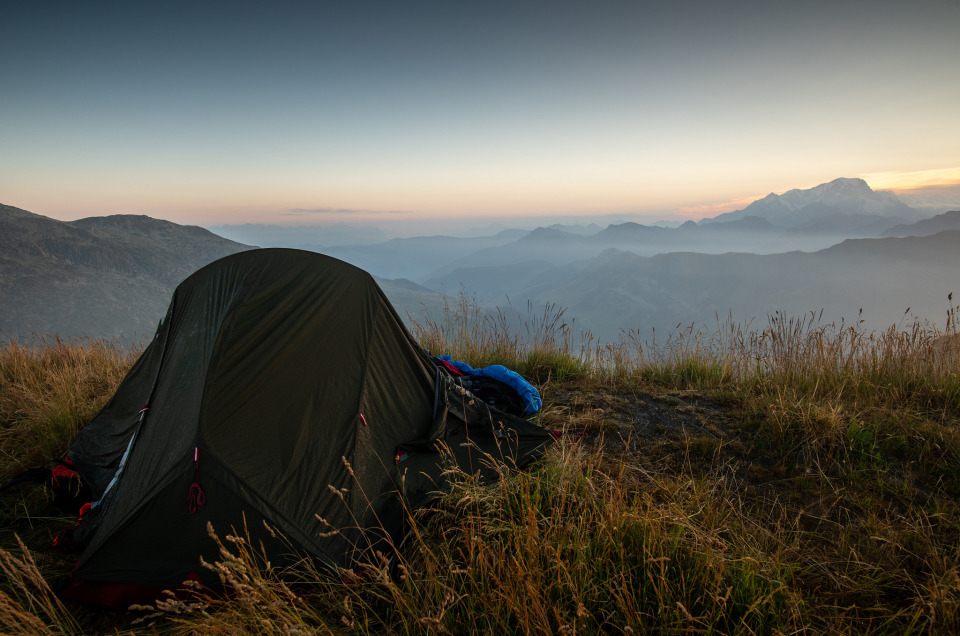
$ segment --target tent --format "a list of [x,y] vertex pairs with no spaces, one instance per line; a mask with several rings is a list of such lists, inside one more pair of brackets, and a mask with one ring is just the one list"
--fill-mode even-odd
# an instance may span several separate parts
[[84,547],[63,594],[73,599],[120,605],[141,596],[143,591],[175,586],[191,576],[215,585],[216,576],[200,567],[200,556],[211,563],[219,557],[206,524],[223,533],[244,528],[279,563],[291,549],[266,529],[265,522],[301,553],[331,565],[349,566],[371,549],[389,551],[402,531],[404,508],[424,505],[443,485],[444,456],[469,473],[488,470],[492,459],[521,467],[553,441],[550,432],[524,419],[498,411],[462,390],[416,343],[372,277],[363,270],[324,255],[291,249],[260,249],[238,253],[209,264],[181,283],[155,336],[107,404],[74,439],[67,455],[92,492],[92,503],[73,534]]

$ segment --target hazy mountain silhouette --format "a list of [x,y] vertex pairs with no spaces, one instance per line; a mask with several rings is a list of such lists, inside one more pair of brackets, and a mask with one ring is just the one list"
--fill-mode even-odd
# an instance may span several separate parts
[[[741,252],[768,254],[794,250],[813,251],[825,248],[849,237],[849,233],[840,229],[836,231],[780,228],[760,217],[747,216],[735,221],[702,225],[689,221],[676,228],[646,225],[630,222],[611,225],[593,235],[581,236],[550,228],[537,228],[516,241],[464,254],[446,265],[436,261],[434,271],[422,284],[432,288],[453,270],[480,267],[486,264],[499,266],[535,261],[561,265],[596,257],[611,247],[645,257],[673,252],[694,252],[710,254]],[[883,220],[877,225],[878,231],[869,234],[875,237],[879,230],[885,229],[897,221]]]
[[404,278],[422,282],[438,269],[446,270],[449,263],[455,261],[462,255],[476,252],[491,247],[510,243],[527,233],[521,230],[504,230],[494,235],[467,238],[447,236],[429,236],[391,239],[374,245],[354,246],[337,246],[316,250],[355,265],[375,275],[389,279]]
[[438,319],[443,316],[445,306],[448,302],[444,295],[433,290],[428,289],[407,279],[387,279],[374,276],[376,281],[401,317],[409,325],[412,320],[421,321],[428,316]]
[[603,228],[595,223],[591,223],[586,225],[574,224],[564,224],[556,223],[548,227],[548,229],[558,230],[570,234],[585,236],[593,235],[602,230]]
[[605,340],[615,339],[621,329],[636,329],[648,336],[654,327],[660,335],[685,324],[709,325],[731,312],[738,321],[761,320],[778,310],[794,316],[825,308],[827,320],[856,319],[861,307],[870,328],[884,328],[900,319],[909,307],[913,316],[944,322],[948,293],[960,290],[960,231],[949,231],[926,237],[871,239],[852,239],[816,253],[795,252],[767,255],[732,253],[716,255],[693,253],[672,253],[645,257],[613,248],[590,260],[555,267],[539,262],[457,270],[437,282],[449,288],[461,282],[468,293],[477,290],[480,303],[489,304],[509,302],[515,307],[530,301],[536,304],[552,302],[564,307],[579,325]]
[[[903,225],[902,220],[921,216],[890,193],[874,192],[860,179],[839,179],[811,189],[766,196],[747,207],[700,223],[688,222],[674,228],[624,222],[605,227],[559,225],[470,237],[429,236],[314,249],[355,264],[373,274],[402,316],[439,318],[446,299],[462,292],[484,306],[508,304],[510,316],[522,312],[528,303],[554,303],[567,309],[567,316],[604,339],[615,339],[622,328],[663,333],[681,324],[709,322],[732,311],[737,319],[763,318],[774,310],[794,314],[825,308],[830,318],[855,317],[861,306],[873,327],[886,327],[910,307],[915,315],[935,321],[945,310],[945,295],[955,290],[960,255],[960,211]],[[190,273],[216,258],[251,247],[217,236],[206,230],[133,215],[97,217],[66,223],[3,205],[0,209],[0,335],[24,337],[32,331],[65,335],[149,336],[165,310],[174,287]],[[881,232],[920,237],[844,240],[863,235],[876,236]]]
[[807,190],[792,190],[782,195],[771,194],[745,208],[697,223],[689,221],[676,228],[627,222],[612,224],[603,229],[596,225],[552,225],[527,232],[514,229],[471,238],[436,235],[393,239],[371,244],[367,237],[351,245],[337,244],[323,247],[302,239],[295,246],[320,252],[342,259],[385,279],[406,278],[433,289],[439,281],[447,281],[451,271],[540,261],[558,266],[596,257],[611,247],[645,256],[675,252],[717,254],[736,252],[771,254],[795,250],[818,251],[848,238],[875,237],[894,226],[922,216],[888,192],[875,192],[861,179],[838,179]]
[[[0,204],[0,326],[0,338],[30,339],[36,335],[107,337],[122,337],[130,341],[150,338],[166,310],[175,287],[185,278],[211,261],[252,247],[223,238],[205,229],[136,215],[117,215],[64,222]],[[444,297],[409,280],[377,280],[402,317],[422,317],[426,311],[435,316],[443,315]]]
[[889,237],[925,236],[948,230],[960,230],[960,211],[949,211],[942,214],[910,224],[898,225],[883,232],[882,236]]
[[878,218],[892,221],[887,227],[900,223],[915,221],[922,218],[922,214],[902,202],[894,193],[886,191],[873,191],[863,179],[839,178],[806,190],[794,189],[780,195],[772,193],[742,209],[702,220],[700,224],[710,224],[734,221],[750,216],[760,217],[779,227],[812,231],[856,231],[876,232]]
[[200,267],[221,257],[251,247],[227,240],[199,227],[180,225],[144,216],[122,215],[89,218],[71,222],[64,222],[0,204],[0,331],[0,337],[28,338],[33,334],[55,334],[66,337],[79,335],[134,338],[151,337],[166,308],[173,289],[184,278]]

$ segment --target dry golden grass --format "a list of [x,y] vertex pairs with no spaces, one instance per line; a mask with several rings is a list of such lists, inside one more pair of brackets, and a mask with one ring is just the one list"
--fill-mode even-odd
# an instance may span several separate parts
[[80,626],[67,608],[53,592],[41,573],[27,547],[17,538],[18,547],[22,556],[18,557],[4,549],[0,549],[0,567],[5,579],[4,586],[0,591],[0,625],[5,633],[18,634],[43,635],[81,633]]
[[[871,634],[960,633],[960,346],[953,321],[943,331],[925,323],[901,324],[882,332],[866,333],[855,324],[821,324],[816,314],[794,319],[774,314],[763,328],[718,321],[714,331],[685,330],[658,344],[625,332],[620,342],[601,346],[587,336],[576,338],[560,312],[548,308],[518,330],[503,316],[487,316],[462,299],[437,321],[414,326],[423,346],[479,366],[505,364],[536,380],[545,398],[541,424],[586,434],[565,438],[526,472],[506,471],[491,485],[452,470],[452,489],[433,508],[409,514],[411,534],[392,566],[388,555],[375,556],[358,572],[332,572],[305,561],[300,571],[277,571],[237,532],[216,528],[222,559],[208,566],[220,573],[226,595],[199,590],[117,620],[124,629],[178,633],[866,633]],[[133,357],[104,343],[54,343],[36,349],[8,343],[0,352],[0,447],[9,464],[26,467],[61,453],[73,433],[109,397]],[[7,581],[0,611],[5,631],[81,633],[103,623],[72,607],[72,619],[51,596],[29,554],[12,561],[15,544],[3,545]],[[640,418],[659,414],[681,424],[643,428]]]
[[28,467],[44,463],[64,452],[67,443],[84,424],[92,418],[111,396],[139,353],[137,349],[126,349],[117,343],[98,340],[70,343],[56,339],[27,346],[13,341],[0,346],[0,467],[0,482]]
[[793,318],[775,312],[761,329],[718,317],[715,327],[697,329],[692,326],[670,334],[664,341],[642,339],[636,331],[623,331],[618,343],[597,343],[589,333],[576,334],[573,324],[566,321],[563,310],[548,304],[540,314],[530,308],[522,327],[512,326],[504,314],[489,315],[461,294],[459,301],[446,307],[442,317],[414,324],[414,336],[430,351],[448,353],[475,366],[504,364],[538,383],[580,378],[605,381],[609,384],[637,383],[688,389],[731,390],[748,393],[805,395],[814,399],[862,397],[869,401],[924,403],[933,408],[960,408],[960,333],[955,308],[951,305],[945,330],[923,321],[894,325],[882,332],[866,332],[861,322],[821,323],[822,312]]

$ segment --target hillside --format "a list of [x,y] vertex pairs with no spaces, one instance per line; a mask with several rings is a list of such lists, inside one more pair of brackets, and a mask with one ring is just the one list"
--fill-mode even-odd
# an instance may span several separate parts
[[124,215],[88,218],[70,222],[59,221],[3,204],[0,208],[0,312],[0,338],[28,338],[37,335],[126,337],[133,340],[151,337],[176,285],[195,270],[216,259],[251,247],[221,238],[202,228],[180,225],[144,216]]
[[[151,337],[179,282],[210,261],[253,247],[228,240],[200,227],[186,226],[141,215],[115,215],[62,222],[10,206],[0,206],[0,338],[28,339],[40,335],[111,337],[139,340]],[[408,280],[377,276],[376,280],[404,320],[444,314],[445,296]],[[396,256],[388,251],[378,257],[378,263],[390,263]],[[453,252],[464,247],[454,239],[445,249]],[[431,249],[426,243],[415,248],[421,252]],[[511,240],[508,235],[493,241]],[[349,247],[361,255],[364,250]],[[490,245],[481,238],[479,245]]]
[[654,329],[664,335],[679,324],[715,325],[717,313],[723,318],[731,311],[737,321],[759,320],[777,311],[796,316],[826,308],[829,320],[856,319],[860,309],[872,328],[882,328],[898,321],[909,307],[912,315],[943,324],[947,293],[958,291],[956,274],[960,269],[960,230],[923,237],[875,239],[852,239],[815,253],[797,252],[763,255],[736,253],[720,254],[672,253],[646,257],[619,250],[608,250],[598,257],[561,266],[537,262],[457,270],[427,285],[454,288],[461,282],[468,293],[478,292],[480,303],[503,303],[508,296],[515,307],[531,300],[534,304],[555,303],[565,308],[581,328],[586,328],[603,341],[616,340],[620,329],[634,329],[648,337]]
[[882,236],[889,237],[925,236],[948,230],[960,230],[960,210],[955,210],[946,212],[928,219],[924,219],[911,224],[904,224],[898,225],[883,232]]

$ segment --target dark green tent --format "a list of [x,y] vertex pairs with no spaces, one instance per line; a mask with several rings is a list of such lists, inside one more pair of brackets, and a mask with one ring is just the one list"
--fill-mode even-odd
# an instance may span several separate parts
[[386,549],[395,543],[402,528],[403,506],[422,506],[442,485],[443,447],[449,448],[456,463],[469,473],[484,469],[492,458],[519,466],[539,454],[552,439],[549,432],[527,421],[493,409],[459,389],[418,346],[369,273],[327,256],[298,250],[262,249],[231,255],[203,268],[179,285],[155,337],[105,407],[73,440],[68,456],[93,491],[94,506],[84,516],[74,535],[86,544],[65,591],[68,597],[105,603],[123,603],[137,596],[136,590],[177,585],[191,575],[215,584],[214,576],[200,567],[200,557],[212,562],[218,556],[206,524],[224,533],[244,525],[278,562],[290,549],[266,533],[264,521],[302,552],[332,565],[349,566],[369,549]]

